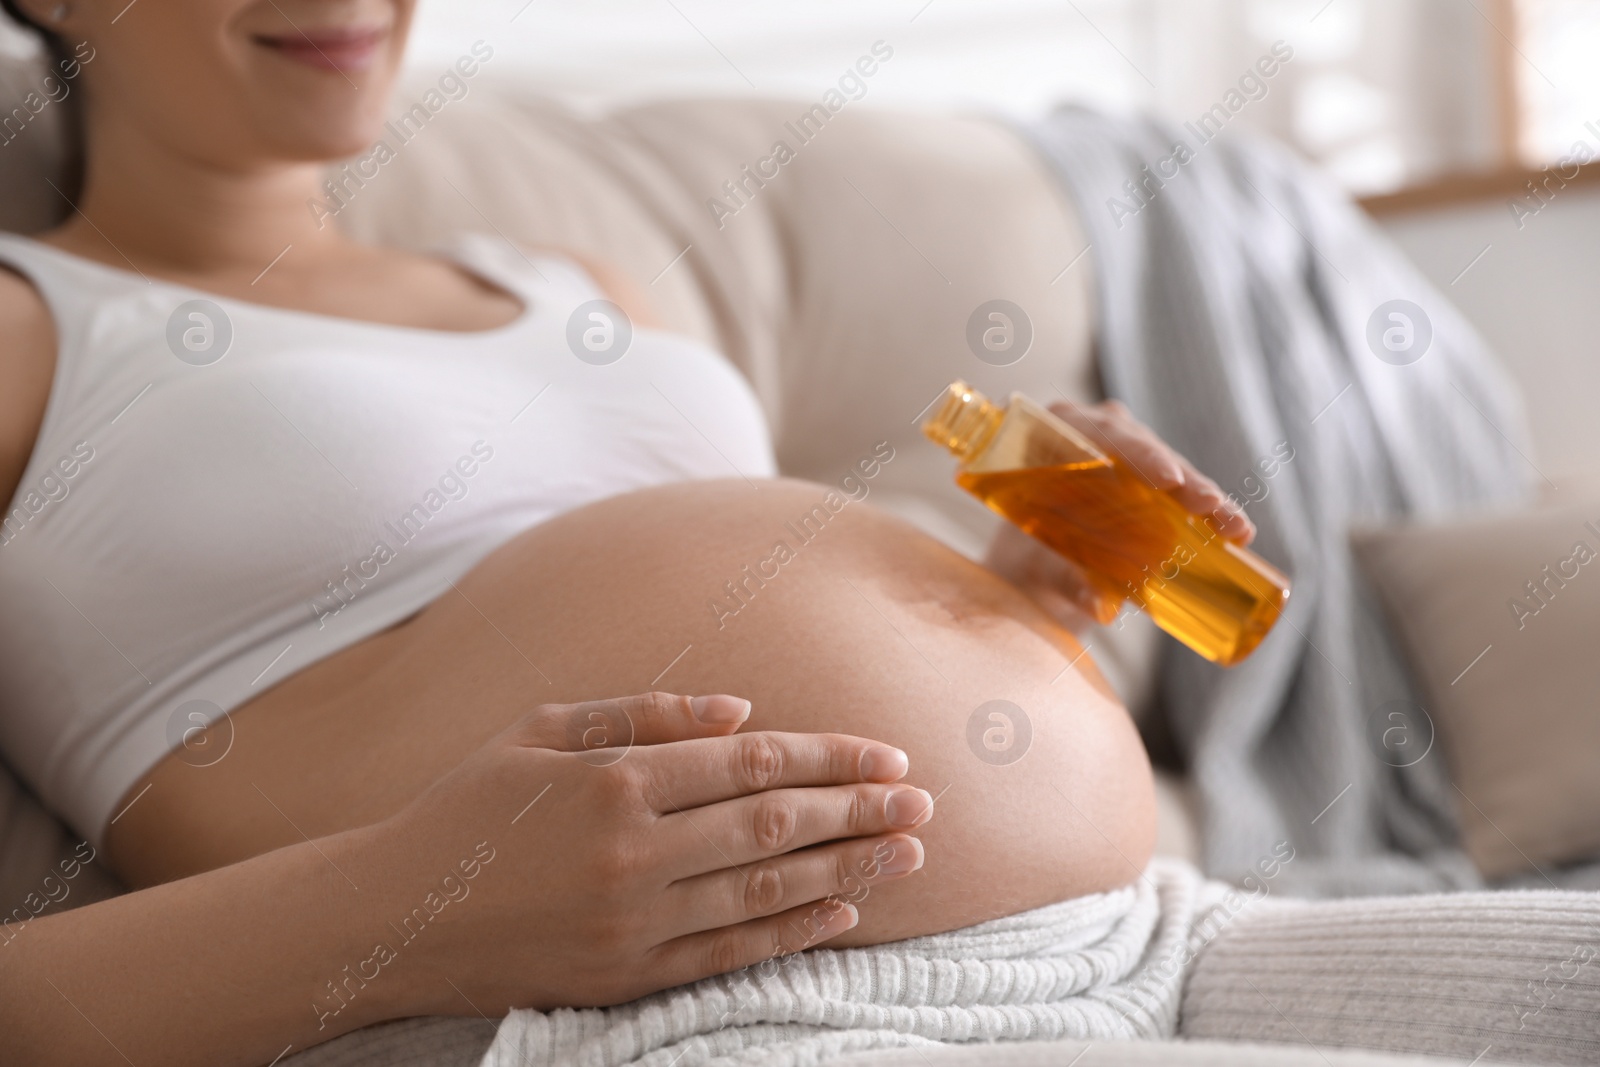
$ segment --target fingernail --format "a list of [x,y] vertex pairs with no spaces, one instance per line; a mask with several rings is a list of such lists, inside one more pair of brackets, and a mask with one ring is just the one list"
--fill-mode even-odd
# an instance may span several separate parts
[[859,913],[853,904],[845,903],[839,911],[832,912],[823,920],[819,933],[825,936],[830,936],[844,932],[855,927],[859,921]]
[[700,722],[710,724],[725,724],[745,721],[748,716],[752,706],[749,700],[721,694],[695,697],[691,701],[691,707],[695,716]]
[[[873,853],[879,872],[884,875],[894,876],[906,874],[919,869],[923,866],[925,856],[922,843],[913,837],[881,847]],[[886,848],[889,853],[886,858],[881,855]]]
[[1099,596],[1092,590],[1084,588],[1079,590],[1075,598],[1079,608],[1097,622],[1103,625],[1114,619],[1120,610],[1120,603],[1107,600]]
[[905,788],[892,793],[885,802],[885,813],[888,823],[892,826],[908,828],[916,826],[930,818],[933,805],[933,797],[920,788]]
[[884,746],[869,748],[860,759],[860,773],[863,779],[881,781],[893,781],[904,775],[909,769],[909,760],[904,752],[895,748]]

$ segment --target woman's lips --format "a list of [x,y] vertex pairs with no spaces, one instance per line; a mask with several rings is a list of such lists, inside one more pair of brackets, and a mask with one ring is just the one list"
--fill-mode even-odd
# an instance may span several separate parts
[[352,31],[292,31],[283,35],[255,37],[256,42],[287,58],[318,69],[342,72],[363,71],[373,64],[388,33],[386,29]]

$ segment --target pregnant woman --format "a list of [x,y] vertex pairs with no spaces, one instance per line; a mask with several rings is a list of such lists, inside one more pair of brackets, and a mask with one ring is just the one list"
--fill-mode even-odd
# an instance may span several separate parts
[[[964,925],[1129,883],[1149,859],[1155,827],[1148,764],[1135,730],[1075,638],[1089,595],[1066,563],[1008,528],[980,567],[854,498],[891,453],[868,453],[841,487],[778,480],[760,407],[719,354],[656,328],[626,281],[568,256],[474,237],[435,257],[356,245],[308,213],[326,163],[365,150],[379,132],[412,12],[411,0],[3,0],[80,73],[83,178],[64,224],[39,237],[0,239],[0,497],[9,500],[0,545],[0,741],[6,759],[138,892],[36,923],[0,951],[0,1020],[27,1062],[257,1063],[384,1018],[614,1003],[816,944],[871,944]],[[1136,461],[1192,511],[1213,513],[1223,494],[1114,405],[1066,415]],[[965,741],[969,717],[991,699],[1025,708],[1034,729],[1028,758],[1002,768],[976,758]],[[628,325],[633,329],[625,359],[580,359],[568,323]],[[1246,542],[1250,523],[1235,515],[1225,532]],[[384,977],[351,982],[358,961]],[[374,961],[374,942],[403,946]]]

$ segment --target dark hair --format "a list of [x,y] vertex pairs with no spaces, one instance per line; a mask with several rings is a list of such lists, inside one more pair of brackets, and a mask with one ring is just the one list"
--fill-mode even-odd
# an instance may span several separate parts
[[[63,109],[61,126],[65,151],[63,162],[63,192],[75,200],[82,186],[84,159],[81,109],[75,104],[68,104],[65,97],[60,104]],[[39,38],[49,56],[51,71],[59,73],[70,69],[75,60],[74,50],[61,35],[36,21],[23,10],[17,0],[0,0],[0,9],[18,25]]]
[[0,7],[14,22],[38,36],[46,47],[53,65],[72,58],[72,51],[63,38],[52,30],[37,22],[24,11],[16,0],[0,0]]

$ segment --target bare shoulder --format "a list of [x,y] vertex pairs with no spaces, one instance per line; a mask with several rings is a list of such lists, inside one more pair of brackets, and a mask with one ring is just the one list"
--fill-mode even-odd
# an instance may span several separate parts
[[570,248],[558,247],[549,250],[574,261],[583,267],[609,299],[623,309],[635,325],[647,328],[659,328],[663,325],[647,292],[634,277],[614,264]]
[[0,265],[0,349],[0,509],[10,501],[34,447],[49,394],[56,364],[56,328],[46,304],[30,282]]

